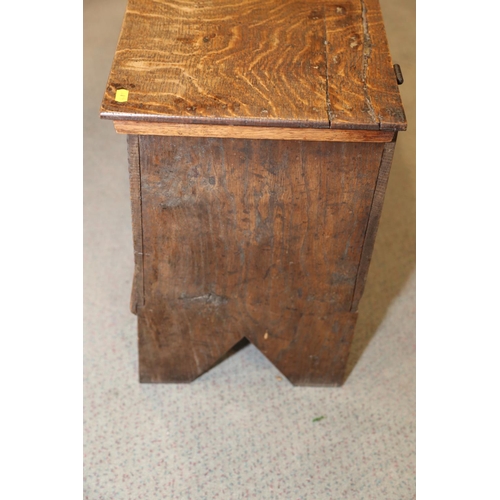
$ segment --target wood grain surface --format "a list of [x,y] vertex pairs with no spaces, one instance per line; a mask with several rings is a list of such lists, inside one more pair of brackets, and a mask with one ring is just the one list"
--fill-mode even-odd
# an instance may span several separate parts
[[378,0],[361,0],[345,2],[326,2],[326,32],[328,60],[328,91],[329,101],[328,105],[330,121],[335,127],[359,129],[406,130],[406,121],[390,54]]
[[[333,2],[321,0],[153,0],[129,0],[121,33],[101,108],[101,117],[120,120],[237,125],[348,129],[405,130],[406,124],[382,22],[378,0],[340,0]],[[116,102],[115,97],[118,89],[129,90],[127,102]]]
[[[321,3],[313,1],[281,0],[220,0],[214,1],[192,0],[129,0],[124,22],[103,105],[103,113],[116,113],[164,116],[180,121],[237,122],[243,124],[267,123],[277,121],[280,126],[305,124],[318,127],[329,127],[324,108],[325,103],[324,70],[326,64],[324,44],[324,22]],[[127,103],[116,103],[114,99],[117,88],[126,88],[131,93]]]
[[139,136],[140,156],[144,305],[138,308],[140,377],[142,382],[189,382],[207,370],[241,338],[246,337],[262,351],[290,381],[298,385],[341,385],[356,316],[351,306],[384,144],[348,143]]
[[151,122],[114,121],[116,132],[124,134],[193,137],[237,138],[250,139],[289,140],[340,142],[391,142],[396,132],[390,131],[358,130],[321,129],[307,128],[285,128],[273,127],[239,126],[165,123]]

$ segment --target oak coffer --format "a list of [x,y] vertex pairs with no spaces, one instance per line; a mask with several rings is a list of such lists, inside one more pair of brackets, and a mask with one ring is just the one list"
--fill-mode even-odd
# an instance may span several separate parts
[[101,108],[101,118],[113,120],[117,133],[128,134],[128,145],[135,266],[131,306],[138,319],[140,382],[189,382],[208,370],[245,336],[295,385],[341,385],[373,247],[398,131],[407,129],[398,87],[398,74],[391,60],[378,0],[129,0]]

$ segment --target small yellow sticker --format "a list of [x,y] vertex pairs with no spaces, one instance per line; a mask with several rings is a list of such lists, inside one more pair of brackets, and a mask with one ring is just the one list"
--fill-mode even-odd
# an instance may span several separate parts
[[115,100],[117,102],[125,102],[129,99],[128,98],[129,91],[125,89],[119,89],[116,91]]

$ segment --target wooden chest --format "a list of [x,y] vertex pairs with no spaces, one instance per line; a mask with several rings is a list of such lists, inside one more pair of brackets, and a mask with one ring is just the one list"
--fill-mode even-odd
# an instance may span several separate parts
[[128,146],[135,259],[132,310],[138,317],[140,382],[189,382],[208,370],[245,336],[295,385],[341,385],[373,247],[398,131],[407,127],[377,0],[129,0],[101,109],[101,117],[113,120],[117,133],[128,134]]

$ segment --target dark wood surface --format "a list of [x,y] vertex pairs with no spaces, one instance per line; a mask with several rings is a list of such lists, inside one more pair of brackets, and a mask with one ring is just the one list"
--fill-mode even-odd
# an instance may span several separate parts
[[207,370],[244,336],[255,344],[289,380],[298,385],[336,385],[341,383],[357,313],[351,310],[384,145],[377,144],[139,136],[142,238],[136,237],[136,253],[143,253],[144,304],[136,309],[139,317],[140,377],[142,382],[189,382]]
[[144,303],[143,261],[142,226],[141,180],[139,150],[139,136],[129,135],[127,139],[128,149],[129,168],[130,190],[132,214],[131,212],[134,250],[134,273],[130,306],[132,312],[136,315],[138,307],[142,307]]
[[[120,37],[101,108],[101,117],[117,120],[153,121],[316,128],[405,130],[406,124],[382,22],[378,0],[340,0],[333,2],[319,0],[129,0]],[[116,91],[123,88],[129,91],[127,102],[115,102]]]

